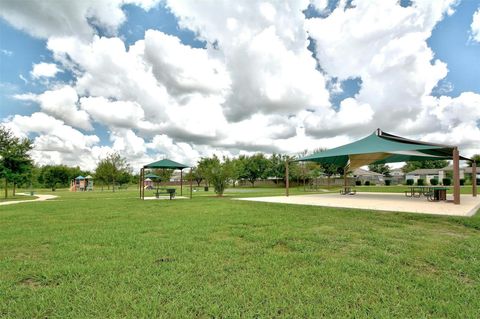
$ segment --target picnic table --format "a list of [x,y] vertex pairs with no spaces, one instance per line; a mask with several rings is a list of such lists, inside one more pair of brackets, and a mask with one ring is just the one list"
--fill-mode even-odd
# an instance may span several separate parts
[[175,197],[176,189],[174,188],[157,188],[154,194],[156,198],[159,198],[160,196],[160,194],[169,194],[169,199],[171,200]]
[[440,186],[410,186],[410,189],[405,191],[405,196],[408,197],[414,197],[418,198],[422,196],[422,195],[426,197],[428,201],[438,201],[442,200],[445,201],[446,199],[446,195],[449,188],[448,187]]

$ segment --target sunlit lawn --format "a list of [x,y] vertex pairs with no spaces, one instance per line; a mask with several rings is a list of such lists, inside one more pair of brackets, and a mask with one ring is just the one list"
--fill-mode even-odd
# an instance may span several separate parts
[[[470,218],[437,217],[398,213],[384,213],[355,210],[237,201],[230,199],[236,196],[283,195],[284,189],[252,188],[230,189],[224,198],[215,198],[212,192],[195,191],[193,200],[139,201],[137,192],[132,188],[126,191],[73,193],[63,190],[54,193],[61,197],[53,201],[0,206],[0,318],[150,318],[154,317],[173,318],[259,318],[378,317],[417,318],[422,317],[477,318],[480,310],[480,214]],[[292,190],[292,194],[305,194],[301,188]]]

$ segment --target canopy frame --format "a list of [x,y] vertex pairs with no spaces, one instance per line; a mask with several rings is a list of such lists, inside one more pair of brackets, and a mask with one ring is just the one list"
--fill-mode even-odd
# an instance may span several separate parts
[[[318,152],[314,154],[295,160],[296,161],[310,161],[320,163],[335,164],[344,168],[344,187],[347,187],[347,180],[346,176],[349,171],[362,166],[372,164],[380,164],[409,161],[436,160],[453,160],[454,178],[454,185],[453,192],[455,204],[460,204],[460,187],[459,160],[465,160],[472,161],[472,196],[477,197],[476,176],[476,163],[471,159],[459,155],[458,147],[454,146],[412,140],[384,132],[380,129],[378,129],[370,135],[357,141],[322,152]],[[288,160],[286,166],[286,196],[289,196],[289,191]]]
[[[176,169],[180,170],[181,175],[180,178],[180,196],[183,196],[183,169],[189,168],[189,166],[167,159],[162,159],[164,160],[157,161],[143,166],[140,171],[139,184],[139,188],[140,198],[144,201],[145,193],[145,169],[171,169],[175,170]],[[193,185],[192,174],[190,174],[190,200],[193,194],[192,189]],[[190,173],[192,172],[192,168],[190,168]]]

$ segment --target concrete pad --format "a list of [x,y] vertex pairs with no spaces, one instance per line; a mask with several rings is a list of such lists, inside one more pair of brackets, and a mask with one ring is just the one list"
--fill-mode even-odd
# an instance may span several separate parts
[[447,201],[429,202],[426,197],[414,198],[407,197],[403,194],[399,193],[374,193],[362,192],[355,195],[341,195],[337,193],[301,195],[289,196],[258,197],[248,198],[237,198],[237,200],[255,201],[262,202],[292,204],[333,207],[362,209],[382,211],[387,211],[417,213],[426,214],[456,216],[473,216],[480,207],[480,197],[474,197],[470,195],[461,195],[461,204],[457,205],[453,204],[451,195],[447,196]]
[[[170,198],[167,194],[167,196],[159,196],[158,198],[156,197],[144,197],[144,200],[170,200]],[[176,197],[171,200],[182,199],[188,199],[188,197],[182,196],[174,196]]]

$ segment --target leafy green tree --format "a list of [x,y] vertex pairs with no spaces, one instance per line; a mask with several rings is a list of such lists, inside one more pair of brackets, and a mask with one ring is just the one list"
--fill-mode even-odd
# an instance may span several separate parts
[[443,168],[447,166],[449,164],[447,160],[427,160],[425,161],[407,161],[405,165],[404,165],[402,169],[404,173],[408,173],[417,169],[432,169]]
[[5,198],[8,198],[8,181],[13,182],[13,195],[15,195],[15,187],[18,182],[26,178],[26,176],[31,170],[33,166],[33,163],[29,154],[33,146],[32,142],[27,138],[21,139],[13,135],[11,131],[3,126],[0,126],[0,177],[4,179],[5,187]]
[[43,167],[41,172],[40,179],[42,183],[53,191],[55,191],[58,184],[63,185],[67,185],[70,179],[69,172],[70,168],[64,165],[48,165]]
[[95,178],[98,180],[103,181],[112,185],[112,191],[115,192],[115,185],[118,181],[122,179],[122,175],[126,173],[131,173],[131,168],[126,159],[120,156],[120,154],[115,152],[115,153],[110,154],[99,162],[95,171]]
[[[480,163],[480,154],[475,154],[470,158],[472,159],[477,163],[477,167]],[[470,167],[472,166],[472,162],[470,160],[468,163],[469,168]]]
[[269,167],[269,161],[262,153],[258,153],[249,157],[245,157],[244,160],[241,160],[242,165],[241,172],[239,175],[240,178],[244,178],[248,180],[254,188],[255,181],[259,179],[267,177],[267,170]]
[[274,182],[277,183],[280,181],[286,182],[286,178],[285,173],[286,166],[285,165],[286,161],[289,161],[289,179],[298,179],[299,173],[299,166],[297,162],[292,162],[296,157],[283,154],[279,154],[273,153],[269,159],[269,164],[265,174],[266,177],[274,178]]
[[384,164],[371,164],[369,165],[368,166],[369,170],[373,172],[379,173],[386,177],[390,177],[391,175],[390,171],[391,171],[390,167],[388,165]]
[[[208,159],[206,167],[206,177],[208,180],[213,185],[215,193],[219,196],[223,196],[223,194],[228,185],[228,184],[232,177],[234,168],[232,160],[228,158],[224,157],[222,162],[215,154],[213,157]],[[202,160],[206,160],[203,157]]]
[[197,173],[203,177],[206,185],[208,188],[210,180],[209,179],[211,171],[211,166],[216,165],[214,157],[210,158],[207,157],[203,158],[203,157],[198,161],[197,166]]
[[189,172],[187,173],[187,177],[188,179],[192,179],[196,182],[198,187],[200,187],[201,182],[204,180],[204,177],[198,167],[194,167],[191,172]]
[[159,176],[160,181],[167,182],[169,182],[173,174],[174,170],[172,169],[157,169],[152,172],[156,175]]

